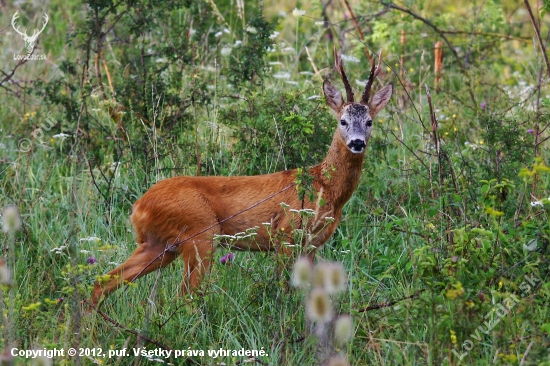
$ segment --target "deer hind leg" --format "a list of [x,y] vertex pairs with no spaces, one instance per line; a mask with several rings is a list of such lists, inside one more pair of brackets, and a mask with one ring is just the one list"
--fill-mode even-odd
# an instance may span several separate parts
[[184,270],[182,287],[182,294],[190,293],[198,288],[205,273],[209,272],[212,256],[215,249],[213,242],[213,235],[211,232],[210,235],[203,235],[200,237],[194,238],[183,246],[182,251],[182,257],[184,261]]
[[153,243],[145,242],[140,244],[129,258],[122,264],[108,273],[109,277],[106,281],[101,283],[97,281],[95,283],[92,298],[92,304],[97,305],[102,296],[106,297],[127,281],[132,281],[158,269],[165,267],[170,264],[173,260],[177,258],[178,254],[170,251],[164,252],[164,246]]

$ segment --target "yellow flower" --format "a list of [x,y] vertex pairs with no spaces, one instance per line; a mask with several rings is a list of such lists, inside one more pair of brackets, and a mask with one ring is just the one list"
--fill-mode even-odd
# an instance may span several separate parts
[[34,303],[27,305],[29,306],[24,306],[23,305],[22,310],[27,311],[33,311],[39,308],[42,303],[40,302],[36,302],[38,303]]
[[450,332],[450,338],[453,345],[456,345],[458,343],[457,340],[456,333],[455,331],[451,329]]
[[446,297],[452,300],[456,299],[457,297],[462,295],[463,293],[464,295],[464,290],[461,283],[459,282],[456,283],[451,285],[452,288],[446,291]]

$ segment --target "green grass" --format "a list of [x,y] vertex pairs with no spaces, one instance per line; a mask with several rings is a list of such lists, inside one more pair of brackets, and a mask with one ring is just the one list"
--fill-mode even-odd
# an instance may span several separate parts
[[[1,348],[82,348],[112,350],[167,347],[173,350],[203,350],[206,355],[162,360],[174,364],[244,364],[245,356],[209,358],[208,349],[266,350],[256,365],[317,365],[319,348],[312,325],[305,316],[305,294],[289,285],[288,270],[278,276],[275,253],[237,252],[233,265],[221,265],[219,259],[230,251],[219,248],[200,291],[191,296],[179,296],[184,267],[181,260],[114,293],[102,304],[101,313],[82,314],[81,301],[89,298],[94,280],[124,261],[136,247],[129,219],[132,204],[157,180],[177,175],[196,175],[199,160],[202,175],[250,175],[315,164],[325,155],[336,124],[320,94],[321,78],[299,72],[332,67],[332,43],[314,22],[321,18],[320,4],[304,5],[312,19],[274,16],[277,49],[261,59],[278,63],[238,89],[230,63],[240,61],[253,68],[248,51],[234,47],[231,58],[219,56],[218,48],[255,35],[243,35],[241,26],[252,19],[258,4],[247,5],[244,23],[233,6],[215,1],[226,22],[197,15],[210,13],[204,2],[197,2],[197,14],[183,6],[136,11],[115,27],[120,43],[109,33],[105,55],[117,94],[111,93],[104,67],[101,71],[106,97],[90,94],[98,86],[91,56],[89,83],[81,84],[89,19],[94,19],[82,4],[53,2],[45,10],[22,6],[33,20],[45,11],[51,16],[36,53],[47,53],[49,62],[27,62],[13,76],[21,85],[2,83],[0,111],[0,205],[17,204],[24,224],[12,239],[0,232],[3,255],[15,276],[12,304],[9,287],[2,285],[3,308]],[[383,47],[389,71],[380,76],[382,85],[392,80],[398,89],[387,110],[377,117],[359,186],[345,207],[342,222],[333,237],[317,253],[317,260],[341,261],[348,274],[348,290],[334,298],[336,314],[351,314],[354,320],[354,339],[342,351],[353,365],[421,365],[550,364],[549,210],[548,137],[550,89],[546,78],[535,94],[537,76],[546,72],[538,47],[535,54],[531,41],[534,32],[526,13],[514,11],[512,2],[488,2],[479,11],[469,2],[447,3],[414,1],[406,6],[444,29],[471,31],[473,13],[479,13],[477,26],[481,33],[504,33],[509,39],[458,34],[448,36],[459,47],[460,63],[446,49],[441,90],[434,91],[433,44],[438,35],[423,23],[390,11],[365,24],[367,44],[376,49]],[[353,36],[345,37],[345,51],[362,62],[344,64],[354,88],[368,73],[363,47]],[[0,46],[8,56],[1,69],[8,74],[16,64],[9,56],[22,50],[24,41],[9,28],[3,31]],[[140,46],[157,51],[156,58],[171,57],[169,46],[178,44],[180,54],[163,70],[154,69],[165,61],[155,61],[140,69]],[[424,82],[431,86],[439,137],[446,155],[435,155]],[[402,85],[398,82],[401,28],[407,32],[405,75],[413,84],[406,104]],[[84,355],[80,363],[113,365],[154,364],[133,355],[111,359]],[[485,333],[479,331],[511,294],[520,300]],[[30,136],[50,112],[54,115],[58,125],[44,133],[44,146]],[[377,2],[350,2],[357,15],[368,15],[383,9]],[[141,39],[130,25],[146,12],[150,28]],[[265,4],[266,15],[294,9],[295,4]],[[344,19],[345,10],[340,4],[329,7],[329,19],[334,22]],[[190,23],[199,35],[209,31],[208,43],[184,36]],[[11,5],[1,8],[0,18],[6,26],[17,8]],[[23,137],[32,140],[32,150],[24,154],[16,148]],[[109,107],[120,108],[123,128],[109,115]],[[55,357],[55,365],[76,365],[75,357]],[[471,45],[470,66],[462,71],[465,49]],[[526,291],[525,274],[541,280]],[[289,72],[291,84],[273,76],[278,72]],[[65,35],[71,24],[82,33]],[[72,134],[65,140],[52,137],[61,132]],[[9,309],[13,309],[15,326],[9,326]],[[213,35],[227,27],[232,31],[217,38]],[[15,364],[27,364],[31,361],[17,356]],[[542,131],[537,141],[528,130]],[[304,46],[308,46],[313,62],[308,61]],[[283,48],[300,48],[300,55]]]

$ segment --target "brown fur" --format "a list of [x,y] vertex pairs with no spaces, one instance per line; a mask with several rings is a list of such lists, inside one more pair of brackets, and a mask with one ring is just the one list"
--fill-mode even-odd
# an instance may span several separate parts
[[[314,222],[331,215],[335,222],[310,227],[314,234],[311,243],[316,249],[326,242],[336,229],[341,219],[343,206],[351,196],[357,185],[361,174],[364,153],[352,153],[337,129],[325,160],[309,170],[314,178],[313,184],[316,192],[321,192],[326,204],[318,207],[307,199],[299,200],[295,187],[278,193],[294,183],[297,171],[291,170],[271,174],[246,177],[195,177],[181,176],[160,181],[152,187],[134,204],[131,220],[137,234],[138,247],[125,263],[109,272],[110,279],[104,283],[95,282],[92,300],[96,306],[102,295],[107,296],[126,281],[132,281],[144,275],[169,264],[180,255],[185,261],[185,270],[182,291],[188,292],[199,286],[201,276],[209,266],[214,249],[213,236],[222,234],[233,235],[255,226],[259,227],[256,239],[239,242],[233,245],[241,249],[260,251],[274,250],[273,244],[263,223],[272,223],[271,231],[285,229],[289,230],[297,223],[291,223],[293,215],[285,214],[280,203],[284,202],[294,209],[310,208],[318,210]],[[327,101],[340,121],[345,105],[327,95]],[[373,118],[378,111],[384,107],[391,94],[391,88],[384,104],[370,106],[370,114]],[[274,197],[230,219],[225,220],[272,195]],[[181,245],[166,251],[171,245],[184,240]]]

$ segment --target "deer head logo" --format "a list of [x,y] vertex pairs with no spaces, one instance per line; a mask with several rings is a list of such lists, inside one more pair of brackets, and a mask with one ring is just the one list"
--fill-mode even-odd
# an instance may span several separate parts
[[16,21],[19,16],[17,10],[12,19],[11,24],[15,31],[20,34],[25,42],[25,47],[27,51],[27,54],[31,54],[33,52],[35,45],[37,39],[40,34],[45,28],[48,22],[49,18],[47,14],[44,14],[44,19],[42,29],[38,30],[36,28],[31,36],[27,35],[26,28],[24,32],[20,31],[16,25]]

